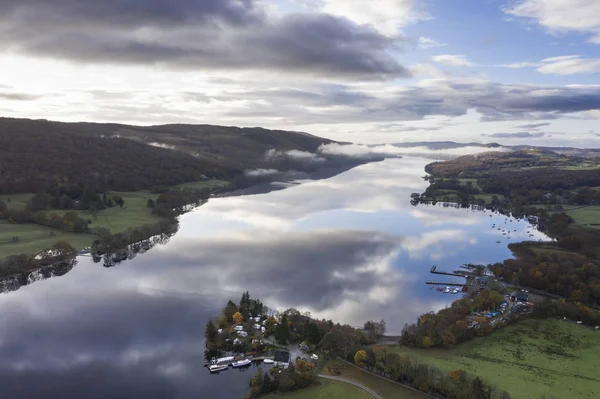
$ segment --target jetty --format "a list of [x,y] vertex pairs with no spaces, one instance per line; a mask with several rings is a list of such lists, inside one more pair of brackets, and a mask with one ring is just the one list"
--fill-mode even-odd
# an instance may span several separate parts
[[469,276],[465,274],[454,273],[442,272],[436,270],[438,266],[434,265],[433,265],[430,270],[430,273],[434,274],[445,275],[449,276],[466,278]]

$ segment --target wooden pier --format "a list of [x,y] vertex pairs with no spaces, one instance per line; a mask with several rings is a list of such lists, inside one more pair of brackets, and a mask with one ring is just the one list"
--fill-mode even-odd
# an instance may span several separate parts
[[426,284],[429,285],[438,285],[447,286],[465,287],[470,287],[473,285],[471,284],[452,283],[446,282],[439,282],[427,281]]
[[433,265],[430,270],[430,273],[435,274],[451,276],[455,277],[466,278],[469,276],[465,274],[450,273],[437,271],[437,266],[435,265]]

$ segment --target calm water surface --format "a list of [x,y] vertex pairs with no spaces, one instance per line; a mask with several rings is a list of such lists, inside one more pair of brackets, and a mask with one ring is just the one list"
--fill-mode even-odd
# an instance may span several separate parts
[[[203,328],[206,321],[218,312],[228,299],[238,300],[242,291],[248,290],[272,308],[294,307],[317,316],[358,326],[370,319],[386,319],[389,332],[399,332],[405,322],[413,322],[419,314],[446,306],[455,296],[428,289],[424,280],[441,280],[428,273],[432,263],[449,272],[464,263],[487,263],[500,261],[511,256],[505,244],[527,238],[527,222],[506,220],[502,215],[436,206],[410,206],[410,193],[424,191],[423,168],[430,160],[409,157],[365,165],[328,180],[307,182],[266,194],[211,199],[207,204],[181,217],[181,229],[167,244],[107,270],[84,256],[70,273],[23,287],[17,291],[0,295],[0,398],[240,398],[246,391],[254,367],[245,372],[230,370],[219,375],[210,375],[203,367]],[[493,223],[513,230],[510,240],[491,227]],[[536,239],[545,237],[536,231]]]

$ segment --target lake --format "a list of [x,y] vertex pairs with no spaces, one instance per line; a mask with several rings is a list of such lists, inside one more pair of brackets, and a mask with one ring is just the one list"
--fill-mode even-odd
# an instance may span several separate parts
[[[458,296],[439,293],[425,285],[426,280],[449,281],[428,272],[434,263],[442,271],[451,271],[466,263],[492,263],[512,256],[505,244],[529,238],[527,223],[484,211],[439,206],[410,205],[410,194],[426,189],[423,167],[432,160],[410,157],[363,165],[328,180],[298,182],[285,189],[264,194],[217,198],[181,217],[181,230],[166,243],[108,269],[86,257],[79,257],[77,266],[63,276],[40,281],[0,295],[0,398],[197,398],[226,399],[244,396],[255,367],[243,372],[232,370],[211,376],[203,366],[203,329],[207,320],[218,313],[229,298],[237,302],[246,289],[273,309],[293,307],[319,317],[360,327],[366,320],[386,319],[389,333],[399,333],[406,322],[414,322],[419,314],[444,307]],[[511,228],[510,240],[492,226]],[[546,236],[533,230],[536,239]]]

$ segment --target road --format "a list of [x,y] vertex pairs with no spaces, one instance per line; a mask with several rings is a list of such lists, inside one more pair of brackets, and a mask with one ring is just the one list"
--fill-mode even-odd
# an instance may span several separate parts
[[365,386],[354,381],[338,377],[326,375],[319,374],[318,376],[321,378],[347,383],[355,386],[365,391],[370,394],[374,397],[378,399],[383,399],[383,398],[372,390],[366,387]]

